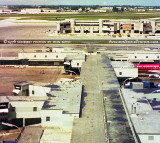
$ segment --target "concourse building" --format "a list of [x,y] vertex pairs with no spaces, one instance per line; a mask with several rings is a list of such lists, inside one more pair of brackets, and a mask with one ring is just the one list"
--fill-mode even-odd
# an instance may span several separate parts
[[74,19],[67,19],[64,21],[58,22],[57,25],[57,33],[60,34],[64,34],[68,33],[75,34],[81,33],[80,34],[102,34],[115,34],[130,35],[134,35],[151,34],[160,33],[160,23],[155,21],[155,20],[146,19],[132,20],[112,20],[100,19],[97,21],[78,21]]

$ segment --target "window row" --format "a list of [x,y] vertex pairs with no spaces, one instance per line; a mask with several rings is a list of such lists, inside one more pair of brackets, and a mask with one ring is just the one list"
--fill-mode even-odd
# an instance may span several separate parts
[[[12,107],[12,112],[16,112],[16,107]],[[33,107],[33,112],[36,112],[37,111],[37,107]]]
[[[146,58],[149,58],[149,56],[146,56]],[[157,56],[157,59],[159,59],[159,56]],[[137,56],[134,57],[137,58]]]
[[[34,59],[35,58],[38,56],[34,55]],[[45,55],[45,58],[47,58],[47,55]],[[58,58],[58,55],[56,55],[56,58]]]

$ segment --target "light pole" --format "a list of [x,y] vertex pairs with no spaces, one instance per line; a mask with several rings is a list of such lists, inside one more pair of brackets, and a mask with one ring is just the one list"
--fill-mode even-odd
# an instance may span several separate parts
[[3,126],[4,125],[11,127],[16,127],[19,131],[21,134],[21,131],[18,126],[14,125],[9,123],[1,122]]
[[2,54],[3,50],[2,52],[3,48],[1,51],[1,59],[3,55]]
[[15,127],[19,130],[20,134],[21,137],[22,133],[18,126],[17,126],[13,124],[2,122],[1,123],[1,124],[7,126],[11,127]]
[[78,77],[77,73],[71,70],[64,70],[72,73],[75,73]]
[[130,77],[132,78],[128,78],[125,80],[124,81],[121,85],[122,86],[124,86],[126,81],[129,80],[137,78],[138,77]]

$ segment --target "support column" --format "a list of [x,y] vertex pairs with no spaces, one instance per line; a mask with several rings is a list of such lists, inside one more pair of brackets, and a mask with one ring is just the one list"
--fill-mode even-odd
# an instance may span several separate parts
[[23,118],[23,127],[25,127],[25,118]]

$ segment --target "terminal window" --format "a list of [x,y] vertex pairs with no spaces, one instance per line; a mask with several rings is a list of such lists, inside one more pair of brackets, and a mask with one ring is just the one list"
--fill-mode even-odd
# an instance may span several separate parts
[[33,107],[33,111],[37,111],[37,107]]
[[15,112],[16,111],[16,107],[12,107],[12,111]]
[[134,33],[139,33],[139,30],[135,30]]
[[32,90],[32,94],[34,94],[34,90]]
[[46,121],[50,121],[50,117],[48,115],[46,118]]

